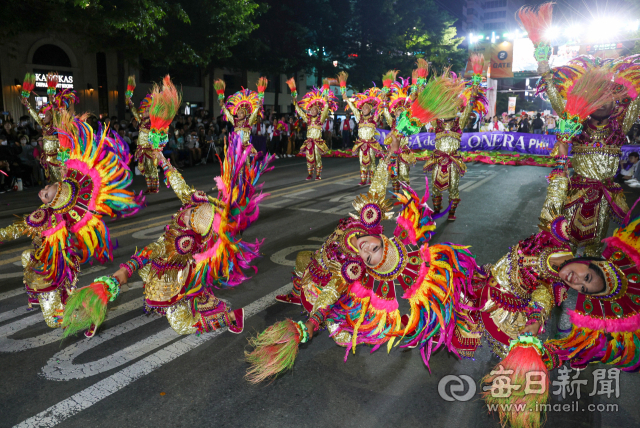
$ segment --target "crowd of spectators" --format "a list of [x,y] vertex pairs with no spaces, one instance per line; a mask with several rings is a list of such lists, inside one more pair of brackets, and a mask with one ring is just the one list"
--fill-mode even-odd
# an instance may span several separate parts
[[[207,110],[200,108],[187,115],[178,114],[169,129],[169,140],[162,153],[177,167],[186,168],[217,161],[228,141],[228,134],[233,131],[233,124],[227,121],[223,115],[215,117]],[[0,172],[0,192],[10,191],[20,179],[24,188],[44,185],[44,173],[39,161],[42,151],[42,128],[28,116],[21,116],[17,122],[8,113],[0,116]],[[279,157],[293,157],[299,151],[306,137],[306,123],[293,113],[275,113],[268,108],[252,129],[252,142],[258,150],[266,151]],[[531,115],[523,113],[515,115],[488,116],[479,121],[473,114],[464,132],[506,131],[539,134],[555,134],[557,117],[548,114],[538,113]],[[322,136],[330,150],[350,150],[357,136],[357,124],[349,111],[332,115],[323,125]],[[95,129],[108,126],[117,133],[128,146],[132,154],[136,152],[138,129],[135,117],[121,122],[115,117],[90,115],[87,122]],[[635,124],[628,135],[630,144],[640,144],[640,124]],[[383,116],[379,115],[378,128],[390,129]],[[431,127],[428,123],[422,131],[429,132]],[[139,173],[132,160],[131,169]]]

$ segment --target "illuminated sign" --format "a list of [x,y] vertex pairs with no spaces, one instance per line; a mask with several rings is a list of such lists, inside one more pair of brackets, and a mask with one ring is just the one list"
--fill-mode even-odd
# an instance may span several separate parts
[[[74,89],[73,80],[73,72],[59,72],[57,75],[58,79],[57,89]],[[48,72],[40,70],[34,70],[35,78],[35,84],[36,88],[47,88],[47,74]]]

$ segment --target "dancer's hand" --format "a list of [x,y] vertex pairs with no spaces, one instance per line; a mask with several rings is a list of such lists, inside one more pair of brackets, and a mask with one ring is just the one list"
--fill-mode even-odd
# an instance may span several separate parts
[[308,336],[308,340],[311,340],[313,336],[314,330],[314,324],[309,321],[308,320],[305,324],[305,325],[307,328]]
[[347,99],[347,95],[345,91],[342,95],[342,98],[345,102]]
[[158,150],[153,152],[158,163],[159,164],[161,165],[165,163],[166,161],[166,159],[164,155],[161,150]]
[[535,322],[535,323],[525,326],[525,327],[522,331],[522,333],[530,333],[535,336],[537,336],[540,328],[540,324],[539,322]]
[[558,155],[563,156],[568,156],[568,151],[569,151],[568,147],[568,143],[559,141],[557,141],[556,144],[558,148]]
[[127,269],[121,268],[120,269],[113,274],[113,275],[119,282],[121,286],[127,283],[129,278]]

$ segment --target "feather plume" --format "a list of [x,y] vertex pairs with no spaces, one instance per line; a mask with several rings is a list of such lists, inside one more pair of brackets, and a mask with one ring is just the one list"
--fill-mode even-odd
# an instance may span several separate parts
[[159,85],[155,85],[152,92],[152,99],[150,109],[150,119],[152,129],[163,130],[168,128],[176,114],[181,103],[181,96],[172,82],[169,75],[166,75],[163,81],[162,89]]
[[552,24],[553,2],[548,2],[541,5],[536,9],[528,6],[524,6],[518,10],[517,15],[521,23],[521,26],[527,31],[529,39],[536,45],[545,40],[546,38],[545,34]]
[[576,116],[583,120],[601,107],[614,101],[616,97],[622,97],[627,94],[625,89],[621,91],[618,87],[612,80],[613,74],[605,70],[596,68],[589,70],[572,85],[567,94],[567,102],[565,108],[565,112],[570,116]]
[[459,95],[463,88],[464,82],[460,79],[449,79],[445,77],[438,77],[430,80],[418,96],[411,106],[411,112],[412,116],[418,119],[423,123],[427,123],[439,118],[455,117],[462,101]]
[[[536,346],[521,342],[528,336],[520,336],[520,338],[512,341],[509,353],[489,374],[483,378],[483,382],[491,386],[496,378],[508,377],[512,386],[517,385],[521,388],[511,390],[510,394],[506,397],[499,393],[493,393],[493,389],[486,390],[482,395],[486,403],[497,408],[502,426],[510,426],[514,428],[537,428],[541,426],[541,415],[538,409],[548,402],[549,376],[547,369]],[[543,379],[532,378],[540,383],[535,393],[526,391],[530,381],[526,378],[531,373],[538,373]]]
[[135,90],[136,86],[136,84],[135,75],[132,75],[128,77],[127,90],[128,93],[130,91],[131,93]]
[[28,92],[29,93],[34,90],[35,86],[35,75],[32,73],[27,73],[25,76],[22,87],[22,91],[24,92]]
[[110,295],[103,282],[94,282],[88,286],[76,290],[69,298],[66,303],[63,316],[62,327],[64,328],[63,337],[68,337],[74,335],[80,331],[89,329],[91,325],[100,326],[106,317],[107,313],[107,307]]
[[425,79],[428,75],[429,64],[428,63],[424,58],[419,58],[416,62],[417,67],[416,72],[418,77],[421,78]]
[[344,71],[338,72],[337,79],[341,88],[346,88],[347,81],[348,77],[348,73]]
[[224,80],[220,79],[216,79],[214,82],[214,87],[217,93],[220,94],[224,94],[225,88],[226,88],[226,84]]
[[475,74],[482,74],[483,69],[484,67],[485,59],[483,54],[479,53],[472,53],[469,60],[472,66],[473,72]]
[[390,70],[382,76],[383,86],[386,88],[390,88],[392,83],[396,80],[396,77],[399,71],[397,70]]
[[57,72],[49,72],[46,77],[47,81],[47,85],[48,89],[55,89],[57,86],[59,82],[59,77]]
[[294,77],[292,77],[286,81],[286,83],[292,93],[297,91],[296,81]]
[[268,85],[268,79],[265,77],[260,77],[257,82],[257,87],[259,95],[260,94],[264,94],[265,91]]
[[245,352],[245,360],[251,365],[246,374],[245,379],[254,384],[256,384],[268,379],[273,379],[279,374],[292,368],[299,350],[299,345],[301,341],[301,336],[300,331],[296,323],[290,319],[286,319],[271,326],[254,338],[249,339],[249,345],[255,348],[252,352]]

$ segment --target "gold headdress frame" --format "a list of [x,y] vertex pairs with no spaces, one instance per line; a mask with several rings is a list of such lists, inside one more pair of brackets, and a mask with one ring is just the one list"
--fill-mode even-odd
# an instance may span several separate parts
[[215,210],[213,204],[209,203],[201,203],[192,209],[191,216],[191,227],[194,231],[202,236],[207,236],[210,232],[212,227],[215,214]]
[[605,277],[605,288],[601,293],[593,294],[592,296],[597,297],[601,300],[609,301],[613,301],[618,299],[626,294],[628,286],[628,280],[626,276],[619,267],[609,260],[601,261],[589,261],[599,268],[603,273]]

